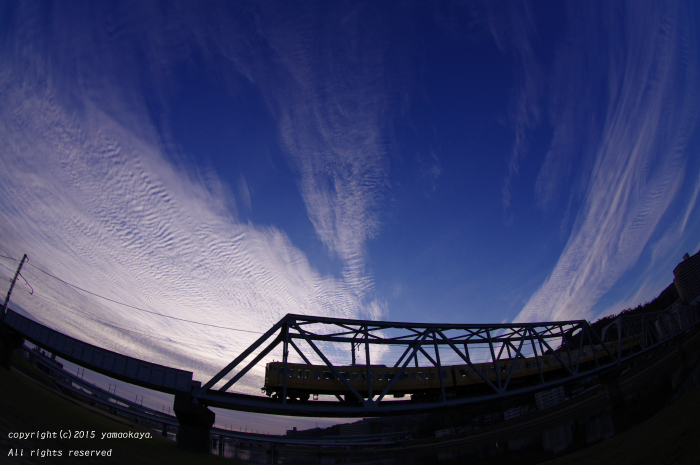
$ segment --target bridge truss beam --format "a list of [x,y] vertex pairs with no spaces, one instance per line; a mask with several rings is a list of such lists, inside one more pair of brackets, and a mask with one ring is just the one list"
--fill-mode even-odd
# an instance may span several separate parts
[[[487,400],[537,390],[571,381],[614,366],[665,341],[698,322],[698,310],[686,309],[672,312],[660,312],[639,317],[619,317],[600,337],[585,320],[513,324],[427,324],[355,320],[288,314],[215,376],[192,394],[194,398],[206,405],[269,413],[315,416],[378,416],[422,411],[438,405],[454,405]],[[345,388],[344,397],[336,396],[337,400],[316,400],[308,402],[291,402],[288,398],[288,368],[292,358],[304,364],[325,367]],[[285,376],[281,396],[276,399],[229,393],[229,389],[269,354],[280,347]],[[417,366],[437,369],[440,383],[440,399],[430,402],[417,402],[389,399],[393,389],[412,363]],[[458,366],[471,369],[486,389],[480,395],[458,398],[447,389],[445,366]],[[525,386],[513,382],[517,362],[530,364],[537,369],[537,382]],[[372,371],[379,364],[395,369],[395,375],[382,390],[374,389]],[[362,373],[367,383],[362,390],[342,373],[349,365]],[[553,378],[546,364],[557,363],[560,374]],[[362,363],[357,363],[357,355],[364,357]],[[230,376],[229,380],[219,387],[223,379]],[[398,349],[398,357],[391,353]],[[343,363],[343,356],[351,359]],[[252,360],[244,362],[256,353]]]

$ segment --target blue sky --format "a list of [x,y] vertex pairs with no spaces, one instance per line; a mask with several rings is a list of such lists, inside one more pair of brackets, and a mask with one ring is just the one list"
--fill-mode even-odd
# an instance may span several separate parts
[[[590,319],[649,301],[672,281],[672,271],[684,253],[700,249],[700,173],[698,7],[695,2],[306,2],[117,2],[6,2],[0,9],[0,254],[17,258],[28,253],[32,265],[92,292],[151,312],[234,328],[263,331],[287,313],[403,321],[459,323]],[[20,282],[12,302],[56,329],[138,357],[195,371],[196,379],[208,379],[257,336],[164,318],[90,296],[29,267],[23,273],[35,292]],[[17,262],[0,260],[3,279],[12,277]],[[253,392],[260,386],[257,370],[247,386]]]

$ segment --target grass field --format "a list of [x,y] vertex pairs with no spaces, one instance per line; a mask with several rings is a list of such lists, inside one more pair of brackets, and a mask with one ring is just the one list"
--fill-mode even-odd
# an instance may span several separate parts
[[[18,372],[0,369],[0,463],[17,464],[107,464],[111,463],[134,465],[159,464],[176,465],[183,464],[235,464],[236,462],[218,457],[195,454],[179,449],[174,442],[162,437],[158,433],[138,425],[75,402],[49,390]],[[38,439],[22,439],[10,438],[10,433],[59,433],[60,431],[85,432],[95,432],[95,439],[60,439],[56,438]],[[100,439],[102,433],[147,432],[153,436],[149,439]],[[111,456],[73,457],[68,456],[69,452],[76,451],[111,451]],[[10,451],[24,451],[24,456],[9,456]],[[52,456],[60,451],[61,457]]]
[[[97,464],[114,463],[134,465],[147,464],[220,464],[235,465],[235,461],[191,453],[177,448],[175,443],[143,427],[63,397],[21,374],[0,369],[0,463],[17,464]],[[696,389],[680,401],[663,410],[647,421],[611,439],[571,455],[551,461],[545,465],[580,465],[592,463],[602,465],[665,464],[689,465],[700,463],[700,392]],[[95,431],[95,439],[18,439],[9,437],[10,433],[57,433],[61,431]],[[151,439],[99,439],[103,432],[151,432]],[[68,457],[69,451],[111,451],[110,457]],[[22,457],[7,456],[11,450],[24,450]],[[63,453],[60,457],[40,455],[55,452]]]
[[546,462],[546,465],[638,465],[642,464],[657,465],[694,465],[700,463],[700,391],[696,389],[679,401],[664,409],[648,420],[608,440],[568,456]]

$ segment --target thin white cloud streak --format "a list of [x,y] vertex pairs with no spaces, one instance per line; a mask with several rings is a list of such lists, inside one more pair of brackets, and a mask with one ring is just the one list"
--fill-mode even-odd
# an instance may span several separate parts
[[[538,291],[534,294],[515,320],[528,321],[587,317],[590,309],[637,260],[683,182],[686,156],[685,146],[697,120],[697,51],[692,20],[680,5],[662,5],[652,4],[626,11],[624,18],[606,17],[608,44],[607,54],[609,103],[599,144],[591,153],[593,160],[584,198],[571,235],[552,273]],[[549,172],[545,176],[557,176],[557,172]],[[563,128],[564,133],[572,132],[572,128]],[[619,36],[623,30],[628,32],[628,36]]]
[[597,316],[602,317],[618,313],[623,310],[651,301],[660,294],[662,290],[672,283],[673,277],[672,271],[682,259],[682,255],[687,251],[684,247],[687,243],[688,235],[685,230],[685,223],[688,211],[692,210],[695,200],[692,196],[688,201],[686,211],[668,225],[662,237],[649,245],[651,258],[646,265],[644,270],[636,275],[638,276],[629,287],[632,289],[629,295],[601,310]]
[[612,315],[616,315],[625,310],[637,307],[640,304],[649,302],[659,295],[659,294],[662,289],[657,289],[651,279],[647,279],[640,283],[636,283],[636,291],[633,295],[619,301],[599,313],[598,318],[601,318]]
[[[389,64],[395,60],[384,43],[388,29],[367,5],[352,4],[332,9],[319,9],[311,5],[258,4],[243,8],[234,4],[219,4],[212,15],[183,14],[184,22],[189,33],[208,48],[207,54],[224,56],[242,74],[255,84],[277,121],[280,140],[299,179],[299,187],[311,222],[319,238],[331,254],[341,260],[344,279],[362,301],[374,289],[374,281],[367,266],[366,243],[379,233],[381,226],[378,213],[388,182],[389,165],[386,157],[384,129],[390,100],[395,92],[388,89]],[[379,320],[386,315],[368,313],[366,317]],[[391,75],[394,85],[401,77]]]
[[688,223],[692,213],[695,209],[696,204],[697,200],[700,195],[700,172],[695,183],[694,190],[689,201],[687,205],[679,228],[681,232],[684,232]]
[[[3,171],[10,174],[10,181],[3,184],[3,236],[16,238],[2,242],[7,254],[27,251],[32,262],[70,282],[127,303],[180,318],[238,328],[263,331],[287,313],[355,317],[360,304],[346,285],[332,278],[320,276],[280,230],[237,224],[232,217],[220,214],[219,200],[172,168],[149,144],[140,143],[97,111],[73,127],[63,112],[39,99],[23,99],[23,128],[13,125],[3,127],[3,153],[21,154],[22,161],[2,157]],[[38,295],[20,300],[25,308],[36,310],[57,329],[75,335],[84,335],[86,340],[157,362],[208,371],[227,362],[257,336],[194,326],[102,302],[90,297],[77,297],[74,291],[30,269],[27,273]],[[156,339],[113,330],[49,305],[46,311],[44,297],[118,326],[155,335]],[[5,102],[4,108],[16,111],[18,102]],[[160,344],[162,337],[172,338],[175,344]]]
[[488,4],[486,10],[487,24],[492,36],[500,50],[505,53],[509,52],[516,66],[516,81],[517,89],[514,93],[514,101],[511,119],[514,125],[514,133],[515,139],[512,151],[508,159],[507,174],[502,187],[502,202],[504,211],[508,213],[511,206],[513,187],[520,170],[520,166],[528,148],[528,132],[540,122],[539,102],[542,91],[541,86],[542,74],[537,57],[533,49],[533,42],[536,38],[537,32],[534,16],[526,2],[508,4]]
[[688,250],[681,249],[687,244],[688,234],[696,229],[698,222],[698,215],[692,215],[696,208],[697,200],[700,193],[700,174],[696,180],[692,194],[688,198],[684,199],[686,204],[683,210],[680,214],[668,227],[660,239],[655,242],[652,247],[651,258],[651,262],[649,266],[649,271],[660,267],[664,267],[668,269],[673,269],[682,256]]
[[[587,5],[585,9],[572,6],[568,16],[573,19],[567,24],[566,40],[557,51],[550,84],[548,118],[553,124],[553,136],[535,184],[535,198],[538,207],[549,213],[561,202],[562,191],[572,180],[577,163],[581,164],[580,170],[590,170],[591,158],[585,159],[584,155],[596,151],[600,144],[600,120],[605,116],[599,114],[600,102],[606,98],[608,76],[605,52],[609,40],[615,41],[615,33],[600,20],[601,12],[597,5]],[[579,202],[585,189],[585,178],[574,181],[571,196]]]
[[[34,12],[19,8],[2,60],[7,65],[0,76],[0,170],[5,174],[1,190],[2,248],[5,255],[29,254],[32,263],[74,284],[126,303],[180,318],[232,327],[264,331],[288,312],[339,317],[381,316],[387,309],[378,302],[363,302],[358,291],[362,261],[361,246],[377,225],[362,209],[371,210],[376,180],[375,153],[346,153],[342,143],[325,162],[339,164],[328,171],[300,162],[310,184],[308,198],[329,196],[328,204],[316,207],[319,224],[330,221],[327,240],[347,262],[352,275],[346,280],[320,275],[281,230],[239,223],[230,212],[231,190],[210,173],[203,177],[174,168],[164,157],[142,100],[137,66],[124,68],[135,47],[146,53],[155,88],[167,89],[166,69],[183,48],[164,43],[168,34],[157,21],[150,29],[136,11],[104,32],[96,18],[73,12],[95,28],[86,33],[69,18],[74,14],[61,8],[45,30]],[[81,294],[36,271],[28,273],[37,295],[18,293],[17,302],[54,328],[106,348],[161,363],[195,371],[195,377],[210,377],[258,336],[193,325],[143,313]],[[332,174],[339,177],[332,191],[313,187],[319,176]],[[367,171],[360,172],[358,157],[367,161]],[[305,141],[299,140],[297,156],[303,157]],[[252,391],[260,387],[259,378],[246,387]],[[89,318],[110,323],[107,327]]]
[[310,24],[291,22],[277,14],[265,21],[261,31],[276,55],[281,66],[277,76],[289,76],[273,84],[277,89],[270,103],[278,117],[282,142],[289,152],[300,175],[300,188],[312,223],[320,239],[344,263],[344,276],[362,298],[372,289],[373,283],[365,268],[365,243],[379,232],[380,225],[377,211],[387,182],[388,166],[382,144],[382,132],[388,97],[383,78],[386,68],[381,37],[359,33],[368,30],[363,11],[344,11],[325,17],[312,15],[316,27],[321,26],[320,33],[314,32],[312,38],[304,35]]

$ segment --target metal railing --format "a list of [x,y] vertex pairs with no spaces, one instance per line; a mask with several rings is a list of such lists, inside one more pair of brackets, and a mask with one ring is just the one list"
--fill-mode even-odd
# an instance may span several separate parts
[[[636,316],[622,316],[609,325],[600,337],[585,320],[513,324],[424,324],[341,319],[288,314],[228,365],[192,394],[202,404],[260,412],[316,416],[362,416],[413,412],[430,408],[426,403],[390,400],[389,396],[399,388],[402,377],[412,366],[431,368],[439,374],[439,393],[428,405],[455,405],[532,391],[586,377],[618,364],[672,338],[698,323],[698,309],[689,307]],[[290,402],[287,376],[285,375],[277,400],[228,392],[252,369],[280,349],[283,372],[288,373],[288,364],[297,363],[322,368],[332,374],[343,394],[309,402]],[[476,395],[466,395],[458,390],[445,369],[459,366],[476,376],[482,390]],[[379,365],[393,368],[394,376],[378,390],[373,373]],[[343,373],[349,366],[363,374],[364,384],[351,380]],[[526,363],[530,368],[527,384],[522,382],[522,368]]]

